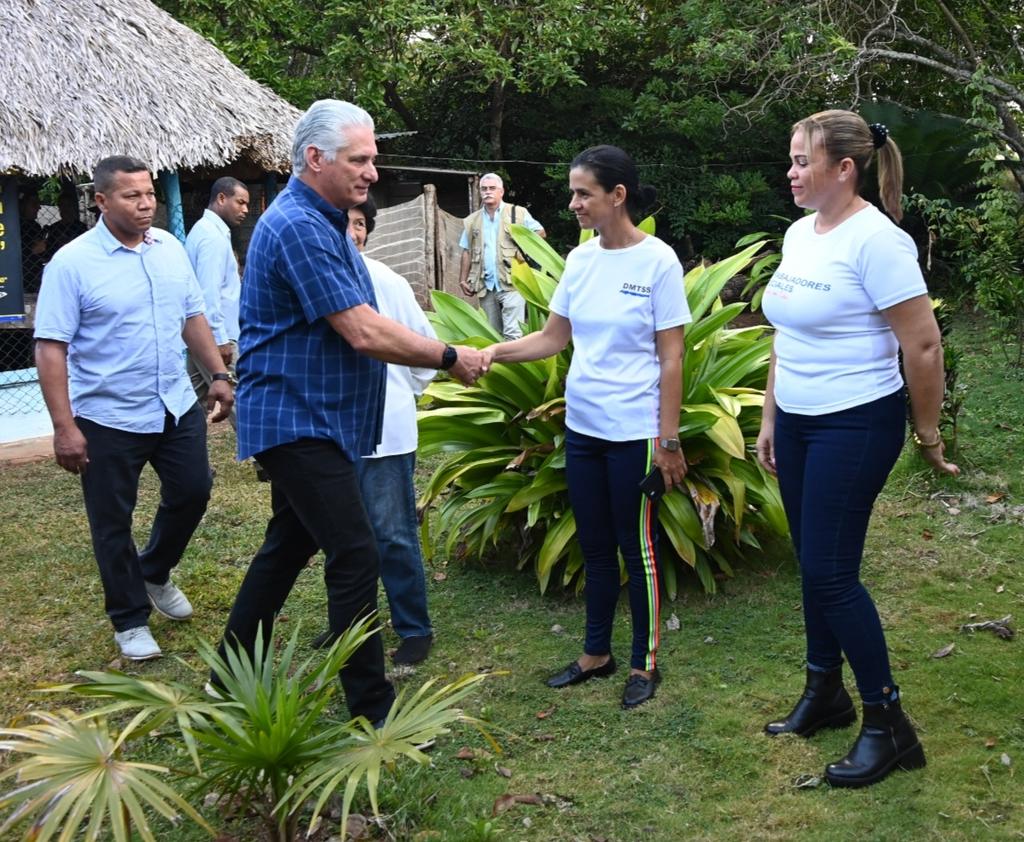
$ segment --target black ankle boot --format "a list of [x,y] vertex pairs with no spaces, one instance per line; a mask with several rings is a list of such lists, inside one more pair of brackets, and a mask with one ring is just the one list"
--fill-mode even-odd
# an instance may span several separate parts
[[784,720],[766,723],[764,730],[769,735],[792,733],[808,738],[821,729],[845,727],[855,721],[856,715],[852,701],[842,682],[842,667],[828,672],[808,669],[806,673],[806,682],[804,692],[789,715]]
[[911,724],[902,710],[899,699],[887,703],[863,706],[863,721],[860,733],[849,753],[842,759],[827,766],[825,776],[828,783],[835,787],[864,787],[881,780],[896,768],[910,770],[924,767],[926,763],[923,749]]

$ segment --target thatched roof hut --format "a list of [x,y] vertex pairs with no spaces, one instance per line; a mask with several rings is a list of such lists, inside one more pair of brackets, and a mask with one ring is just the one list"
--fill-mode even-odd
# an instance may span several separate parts
[[263,170],[287,170],[291,136],[299,111],[234,66],[218,49],[147,0],[0,0],[0,171],[36,175],[89,173],[100,159],[111,154],[129,154],[147,162],[154,171],[219,167],[244,157]]

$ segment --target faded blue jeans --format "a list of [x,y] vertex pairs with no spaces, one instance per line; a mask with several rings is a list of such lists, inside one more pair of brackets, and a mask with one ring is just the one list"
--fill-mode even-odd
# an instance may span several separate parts
[[840,667],[844,653],[856,678],[857,686],[864,704],[882,704],[885,688],[892,688],[893,682],[885,638],[877,610],[859,575],[867,529],[873,505],[901,451],[906,433],[906,400],[903,388],[888,396],[842,411],[814,416],[795,414],[776,409],[774,448],[779,485],[802,575],[808,668],[828,671]]
[[392,627],[401,638],[429,636],[432,631],[427,605],[426,583],[420,545],[414,483],[415,451],[406,454],[358,459],[355,463],[364,505],[376,537],[380,558],[381,577],[390,607]]

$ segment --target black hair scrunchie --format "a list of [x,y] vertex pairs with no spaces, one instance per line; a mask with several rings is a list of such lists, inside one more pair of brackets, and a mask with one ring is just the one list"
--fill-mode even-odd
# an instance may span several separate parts
[[880,149],[885,146],[888,136],[888,130],[885,125],[878,123],[868,125],[873,137],[873,145],[875,149]]

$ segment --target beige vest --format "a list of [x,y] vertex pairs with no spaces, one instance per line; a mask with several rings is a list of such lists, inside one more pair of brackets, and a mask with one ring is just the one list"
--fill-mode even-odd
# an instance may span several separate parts
[[[514,288],[510,280],[510,272],[512,261],[521,259],[519,251],[509,231],[514,210],[517,224],[522,224],[527,212],[524,208],[504,203],[501,210],[501,229],[498,239],[498,255],[497,264],[500,288],[504,290],[510,290]],[[468,279],[468,286],[480,296],[485,295],[487,290],[483,272],[483,216],[485,209],[481,208],[464,219],[464,229],[468,239],[471,264]]]

